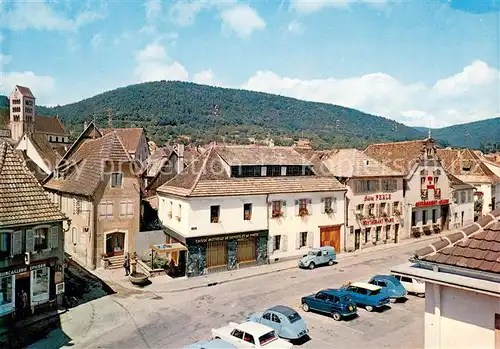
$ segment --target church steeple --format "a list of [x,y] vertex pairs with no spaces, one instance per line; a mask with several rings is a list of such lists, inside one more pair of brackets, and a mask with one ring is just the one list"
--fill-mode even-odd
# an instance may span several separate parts
[[10,111],[10,122],[11,136],[16,142],[22,137],[24,133],[34,133],[35,129],[35,98],[30,89],[22,86],[16,85],[9,97]]

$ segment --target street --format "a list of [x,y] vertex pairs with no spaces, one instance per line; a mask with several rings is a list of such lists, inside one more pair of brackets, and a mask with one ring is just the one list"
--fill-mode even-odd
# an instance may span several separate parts
[[254,311],[262,311],[273,305],[281,304],[290,306],[297,310],[307,323],[311,339],[297,348],[346,348],[359,347],[382,348],[422,348],[424,337],[424,300],[410,295],[405,303],[391,304],[385,311],[369,313],[363,309],[359,309],[358,318],[348,321],[337,322],[326,316],[312,312],[304,313],[300,308],[300,297],[322,289],[339,287],[346,281],[366,281],[375,274],[388,273],[391,267],[406,262],[414,250],[429,244],[429,242],[419,242],[409,245],[401,246],[395,245],[392,249],[379,251],[343,260],[337,265],[309,270],[292,269],[204,288],[172,293],[163,292],[143,293],[127,290],[80,305],[61,316],[62,330],[53,331],[46,339],[34,344],[30,348],[52,348],[70,345],[74,348],[180,348],[195,341],[211,338],[211,328],[225,326],[229,321],[238,322],[245,321],[247,315]]

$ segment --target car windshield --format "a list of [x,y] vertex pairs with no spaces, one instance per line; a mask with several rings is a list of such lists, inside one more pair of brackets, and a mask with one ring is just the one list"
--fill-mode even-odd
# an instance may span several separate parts
[[372,290],[370,291],[370,295],[376,295],[380,294],[380,289],[376,289],[378,290]]
[[277,338],[274,331],[271,331],[260,337],[259,338],[260,345],[263,346],[277,339]]
[[289,321],[291,322],[289,323],[294,323],[299,320],[301,319],[300,315],[296,312],[293,313],[288,316]]
[[312,256],[316,256],[319,251],[317,250],[311,250],[313,251],[309,251],[307,255]]

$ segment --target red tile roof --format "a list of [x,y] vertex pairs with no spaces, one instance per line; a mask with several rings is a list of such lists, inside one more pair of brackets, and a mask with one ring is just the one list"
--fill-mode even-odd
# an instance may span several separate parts
[[69,136],[60,120],[56,117],[46,116],[38,116],[38,114],[35,118],[35,133],[40,133],[48,135],[63,136]]
[[99,130],[104,134],[109,133],[113,131],[117,133],[117,134],[121,139],[126,149],[129,153],[133,153],[135,155],[141,138],[144,134],[144,130],[141,128],[103,128]]
[[65,220],[66,218],[56,206],[49,198],[36,178],[30,171],[19,156],[7,142],[0,142],[0,227],[15,226],[53,221]]
[[[445,170],[462,180],[470,181],[488,182],[492,181],[496,182],[500,182],[500,178],[492,172],[479,156],[475,152],[470,149],[457,149],[447,148],[445,149],[437,149],[437,154],[440,159]],[[465,170],[464,167],[466,164],[471,170]]]
[[24,97],[35,98],[30,89],[26,87],[18,85],[16,85],[16,87],[18,90]]
[[500,274],[500,208],[482,217],[475,223],[453,233],[443,237],[438,241],[426,247],[415,252],[416,259],[423,261],[458,267],[480,271]]

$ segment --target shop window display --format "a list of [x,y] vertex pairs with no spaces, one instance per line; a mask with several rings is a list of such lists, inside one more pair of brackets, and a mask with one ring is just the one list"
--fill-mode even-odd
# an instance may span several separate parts
[[37,269],[39,270],[32,271],[32,294],[31,301],[32,299],[32,304],[49,300],[49,268]]
[[13,308],[13,276],[8,276],[6,277],[0,278],[0,285],[1,289],[0,294],[0,314],[4,314],[10,312]]

